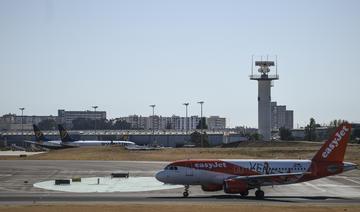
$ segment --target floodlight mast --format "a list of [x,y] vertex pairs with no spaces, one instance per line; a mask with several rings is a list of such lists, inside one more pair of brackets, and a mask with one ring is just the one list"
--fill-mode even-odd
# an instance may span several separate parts
[[156,141],[155,140],[155,130],[154,125],[155,113],[155,109],[156,105],[154,104],[150,105],[149,105],[152,109],[152,145],[155,145]]
[[92,106],[92,107],[94,110],[94,132],[96,139],[98,139],[97,136],[97,120],[96,109],[99,107],[95,105],[96,106]]
[[22,107],[18,109],[21,110],[21,132],[22,146],[25,147],[25,144],[23,130],[23,113],[25,109],[26,108]]

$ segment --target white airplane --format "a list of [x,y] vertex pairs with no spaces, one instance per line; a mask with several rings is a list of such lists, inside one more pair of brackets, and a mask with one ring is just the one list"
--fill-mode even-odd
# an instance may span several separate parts
[[343,162],[346,148],[351,132],[351,125],[347,123],[343,123],[336,131],[323,145],[311,160],[219,160],[186,160],[176,161],[166,166],[165,169],[156,174],[156,179],[167,184],[185,185],[185,190],[182,195],[188,198],[190,185],[200,185],[203,191],[213,192],[222,190],[226,193],[231,194],[239,194],[246,197],[251,189],[257,189],[255,193],[256,198],[260,199],[264,198],[264,192],[260,187],[287,184],[298,183],[317,179],[337,174],[358,168],[356,164],[347,162]]
[[60,140],[51,140],[44,136],[43,132],[34,124],[33,127],[35,137],[35,141],[33,141],[25,140],[26,143],[28,143],[48,149],[57,149],[66,148],[61,143],[63,142]]
[[60,132],[61,144],[64,146],[72,147],[85,146],[92,146],[111,145],[131,146],[135,145],[135,143],[130,141],[114,141],[86,140],[78,140],[74,139],[69,135],[67,131],[62,125],[58,125],[59,131]]
[[129,145],[125,147],[127,150],[142,151],[158,150],[164,149],[165,148],[160,146],[156,146],[140,145]]

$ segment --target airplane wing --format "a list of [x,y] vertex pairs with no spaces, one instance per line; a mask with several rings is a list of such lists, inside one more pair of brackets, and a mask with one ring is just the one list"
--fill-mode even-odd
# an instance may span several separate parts
[[79,147],[80,145],[76,143],[70,142],[61,142],[61,144],[60,145],[64,147]]
[[38,142],[34,141],[24,140],[24,142],[32,144],[40,144]]
[[43,147],[48,148],[58,148],[63,147],[59,144],[57,143],[47,142],[49,141],[43,142],[39,142],[35,141],[25,140],[26,143],[34,144],[34,145]]
[[251,186],[257,186],[265,184],[265,183],[270,184],[282,183],[290,181],[295,180],[305,175],[311,174],[311,172],[299,172],[295,173],[279,173],[275,174],[257,175],[243,176],[239,176],[232,178],[228,179],[231,180],[236,180],[244,182]]

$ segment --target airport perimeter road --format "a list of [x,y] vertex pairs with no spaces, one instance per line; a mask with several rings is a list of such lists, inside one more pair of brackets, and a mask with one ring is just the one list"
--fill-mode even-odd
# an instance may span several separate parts
[[340,175],[298,184],[270,187],[264,187],[266,199],[260,201],[253,198],[254,191],[250,192],[249,198],[241,198],[237,195],[227,195],[222,192],[203,192],[198,185],[191,188],[191,193],[189,198],[182,198],[182,188],[141,192],[131,192],[123,193],[119,192],[107,193],[75,193],[45,190],[33,187],[33,183],[57,179],[67,179],[77,176],[84,178],[89,177],[105,177],[114,172],[130,172],[130,176],[152,176],[166,165],[166,162],[118,161],[50,161],[44,160],[40,161],[22,160],[2,160],[0,163],[0,204],[17,204],[39,202],[57,202],[61,203],[78,202],[96,203],[97,202],[177,202],[181,201],[188,202],[225,202],[248,203],[281,204],[295,203],[328,204],[360,204],[360,170],[356,170]]

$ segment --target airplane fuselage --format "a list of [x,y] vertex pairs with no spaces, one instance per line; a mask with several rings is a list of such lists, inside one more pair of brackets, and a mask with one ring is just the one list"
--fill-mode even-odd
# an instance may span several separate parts
[[64,145],[75,146],[94,146],[111,145],[119,145],[124,146],[131,145],[135,145],[135,143],[128,141],[109,141],[91,140],[79,140],[77,141],[67,142],[63,142]]
[[[225,180],[237,177],[251,176],[291,174],[296,174],[298,175],[286,176],[274,176],[273,180],[269,181],[257,181],[255,187],[259,185],[264,186],[287,184],[302,182],[316,179],[332,175],[338,174],[345,171],[351,170],[356,168],[355,164],[345,162],[341,163],[331,163],[323,164],[324,166],[317,165],[310,160],[184,160],[174,162],[165,167],[165,169],[157,173],[156,178],[160,181],[169,184],[192,185],[223,185]],[[252,188],[251,184],[248,188]]]

